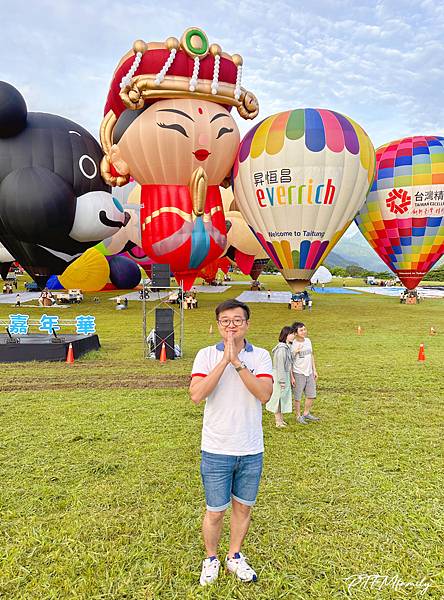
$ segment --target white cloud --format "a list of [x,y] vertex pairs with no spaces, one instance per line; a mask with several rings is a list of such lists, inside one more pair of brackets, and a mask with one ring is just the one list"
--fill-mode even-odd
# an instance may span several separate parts
[[[110,78],[117,63],[135,39],[162,40],[171,35],[178,37],[190,25],[202,26],[210,38],[231,53],[238,52],[244,56],[244,84],[258,96],[261,106],[260,118],[281,110],[305,106],[320,106],[344,112],[362,124],[377,145],[394,138],[414,133],[444,133],[444,109],[441,97],[442,41],[444,30],[444,5],[428,0],[379,1],[279,0],[273,3],[259,0],[253,3],[242,0],[216,0],[206,6],[172,0],[163,8],[162,3],[136,1],[126,4],[118,0],[36,0],[25,5],[12,0],[4,0],[2,7],[13,27],[3,27],[0,43],[2,78],[17,86],[25,96],[30,110],[53,112],[74,119],[97,135]],[[252,123],[241,123],[244,133]]]

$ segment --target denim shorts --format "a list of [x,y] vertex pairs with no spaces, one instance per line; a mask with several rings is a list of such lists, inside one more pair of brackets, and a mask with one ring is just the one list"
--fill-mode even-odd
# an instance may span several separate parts
[[200,471],[205,492],[207,510],[217,512],[225,510],[230,504],[232,498],[247,506],[253,506],[256,500],[263,464],[263,453],[243,456],[236,456],[217,454],[202,451]]

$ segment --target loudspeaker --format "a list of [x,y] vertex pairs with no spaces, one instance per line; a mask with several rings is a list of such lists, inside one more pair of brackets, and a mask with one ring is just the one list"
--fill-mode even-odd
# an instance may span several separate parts
[[163,288],[170,287],[170,266],[167,264],[152,264],[152,274],[151,278],[153,287],[158,287]]
[[174,330],[173,309],[169,308],[155,308],[155,348],[154,348],[156,359],[159,359],[163,341],[165,343],[167,359],[172,360],[175,358],[174,353]]
[[155,328],[156,330],[160,324],[164,329],[164,325],[172,329],[173,329],[173,308],[155,308]]

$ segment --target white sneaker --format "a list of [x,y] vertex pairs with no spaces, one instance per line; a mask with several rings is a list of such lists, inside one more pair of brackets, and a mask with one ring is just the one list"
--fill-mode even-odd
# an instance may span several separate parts
[[240,552],[235,554],[233,558],[226,557],[225,564],[226,569],[237,576],[238,579],[244,582],[257,582],[257,575],[253,569],[249,566],[244,555]]
[[202,569],[200,579],[200,585],[204,586],[212,583],[218,578],[220,566],[220,561],[215,557],[211,557],[204,560],[202,564]]

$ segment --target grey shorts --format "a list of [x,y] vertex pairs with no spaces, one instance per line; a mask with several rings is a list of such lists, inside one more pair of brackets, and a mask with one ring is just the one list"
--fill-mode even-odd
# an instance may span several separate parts
[[301,374],[297,373],[293,373],[296,382],[293,388],[294,398],[296,401],[300,401],[304,392],[306,398],[316,398],[316,382],[313,373],[308,376]]

